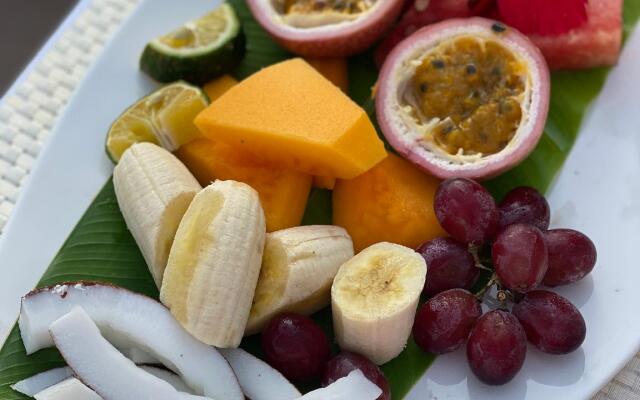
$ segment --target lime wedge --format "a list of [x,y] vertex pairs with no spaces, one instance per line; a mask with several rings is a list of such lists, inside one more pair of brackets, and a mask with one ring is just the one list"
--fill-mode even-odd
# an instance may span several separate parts
[[159,145],[172,152],[181,146],[199,136],[199,131],[193,123],[194,117],[208,105],[208,99],[201,89],[183,82],[177,82],[161,88],[141,99],[126,110],[112,125],[107,135],[106,146],[107,155],[116,163],[125,151],[133,144],[139,142],[151,142]]
[[191,21],[179,28],[150,42],[146,47],[141,57],[140,64],[141,69],[153,78],[161,82],[170,82],[178,80],[185,80],[194,84],[201,85],[216,77],[229,72],[237,66],[244,56],[245,50],[245,38],[235,11],[229,4],[223,3],[220,7],[196,20]]

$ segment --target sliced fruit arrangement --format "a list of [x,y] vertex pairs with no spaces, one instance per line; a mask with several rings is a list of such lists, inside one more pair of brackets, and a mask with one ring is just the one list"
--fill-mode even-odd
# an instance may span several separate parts
[[384,364],[397,356],[405,347],[410,334],[417,306],[426,278],[427,266],[423,258],[410,248],[390,243],[378,243],[367,248],[341,266],[333,284],[331,293],[334,328],[337,341],[341,348],[362,354],[377,364]]
[[256,19],[269,34],[279,43],[292,52],[306,56],[319,57],[344,57],[360,52],[368,48],[382,36],[401,12],[403,1],[399,0],[279,0],[273,1],[249,0],[247,3]]
[[195,122],[205,136],[213,140],[229,143],[253,153],[269,163],[311,174],[349,179],[366,171],[386,157],[384,146],[366,112],[306,62],[300,59],[292,59],[268,67],[247,78],[227,92],[196,117]]
[[244,56],[245,52],[245,38],[233,7],[225,2],[220,7],[198,19],[186,23],[181,27],[150,42],[145,48],[140,60],[140,68],[150,76],[160,82],[170,82],[178,80],[184,80],[200,86],[216,77],[229,72],[237,66]]
[[223,348],[236,347],[240,344],[248,318],[260,270],[266,231],[263,211],[256,191],[246,184],[233,181],[216,181],[197,194],[193,199],[179,225],[169,256],[160,293],[160,299],[187,331],[203,342]]
[[[142,69],[160,82],[183,80],[204,86],[203,90],[180,81],[159,89],[127,109],[109,129],[106,148],[116,165],[113,180],[119,207],[159,289],[161,303],[118,287],[86,282],[67,283],[35,291],[24,296],[18,326],[27,353],[55,345],[69,366],[21,380],[14,389],[40,399],[107,398],[295,400],[391,400],[390,385],[379,366],[396,358],[412,339],[425,353],[444,354],[465,346],[470,369],[485,384],[503,384],[513,379],[525,361],[527,340],[544,353],[566,354],[582,346],[587,328],[579,310],[563,297],[539,287],[570,284],[584,278],[596,266],[596,248],[586,235],[570,229],[549,229],[550,206],[539,191],[525,186],[512,190],[499,204],[477,180],[493,177],[515,166],[534,149],[543,131],[549,102],[549,73],[542,54],[518,28],[538,44],[554,68],[614,63],[620,48],[619,0],[566,0],[559,15],[547,15],[549,0],[533,0],[520,8],[515,0],[419,0],[404,2],[400,0],[248,0],[248,6],[262,26],[283,46],[303,56],[266,67],[240,82],[229,75],[245,54],[245,39],[234,9],[228,4],[149,43],[139,61]],[[377,53],[386,59],[373,94],[381,133],[400,155],[388,152],[365,108],[348,98],[348,60],[343,58],[372,46],[391,26],[405,4],[405,14]],[[301,226],[312,186],[332,190],[333,224]],[[238,348],[244,337],[257,334],[263,360]],[[319,324],[310,315],[331,305],[331,322]],[[321,382],[323,387],[303,395],[291,381],[307,385]],[[481,15],[501,18],[510,25],[478,17],[437,22],[445,18]],[[137,361],[163,364],[168,370],[136,365]],[[606,46],[599,58],[584,50]],[[483,314],[482,300],[499,307]],[[556,45],[570,53],[559,57]],[[333,338],[341,349],[334,354]]]
[[150,142],[161,146],[168,150],[173,151],[198,136],[199,132],[193,123],[194,117],[208,105],[206,95],[198,88],[182,82],[177,82],[161,88],[141,99],[126,110],[112,125],[107,133],[106,150],[110,159],[117,163],[125,151],[132,145],[139,142]]
[[122,158],[114,170],[113,179],[115,191],[122,214],[143,255],[156,284],[160,287],[174,237],[184,214],[196,194],[202,189],[200,185],[183,164],[169,152],[151,143],[138,143],[126,150]]
[[[548,229],[550,212],[548,203],[540,193],[529,187],[518,187],[509,192],[498,206],[486,189],[476,182],[461,177],[441,182],[435,198],[435,209],[442,226],[453,238],[440,238],[424,244],[418,249],[429,265],[425,294],[432,296],[418,311],[413,328],[413,338],[424,351],[439,354],[455,350],[466,342],[468,363],[475,375],[485,383],[493,385],[503,384],[511,380],[521,368],[525,360],[527,339],[541,351],[552,354],[566,354],[580,347],[586,337],[586,324],[578,309],[562,296],[538,288],[547,279],[557,285],[575,282],[590,273],[596,263],[596,250],[592,243],[584,234],[568,229]],[[481,269],[492,273],[487,282],[475,295],[467,291],[473,286]],[[482,315],[479,302],[486,299],[489,304],[500,303],[500,307]],[[495,300],[488,294],[495,285]]]
[[425,174],[409,162],[390,153],[384,160],[365,173],[352,180],[338,180],[332,194],[333,210],[333,223],[346,229],[352,237],[356,253],[375,243],[387,241],[414,248],[423,242],[444,235],[445,231],[441,228],[434,212],[433,201],[440,180]]
[[312,177],[308,174],[291,169],[276,166],[245,150],[243,146],[202,138],[198,138],[184,145],[174,153],[181,160],[194,175],[201,184],[205,186],[217,179],[224,180],[234,180],[248,184],[259,193],[260,199],[265,215],[267,231],[271,232],[300,225],[302,220],[311,187]]
[[541,53],[527,38],[515,30],[486,18],[450,20],[429,26],[417,32],[398,45],[388,57],[381,71],[376,98],[376,109],[381,129],[390,144],[402,155],[426,171],[441,178],[461,177],[488,178],[499,174],[520,163],[535,147],[543,132],[547,114],[550,91],[549,73]]
[[244,334],[252,334],[260,331],[267,322],[277,314],[287,311],[309,315],[324,308],[330,304],[330,293],[333,280],[341,265],[354,255],[353,244],[345,229],[335,226],[301,226],[278,231],[267,235],[259,278],[248,322]]

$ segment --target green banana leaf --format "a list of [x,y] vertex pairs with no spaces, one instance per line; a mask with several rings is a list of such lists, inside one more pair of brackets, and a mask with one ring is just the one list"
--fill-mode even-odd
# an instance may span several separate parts
[[[65,281],[88,280],[112,283],[157,298],[158,292],[135,242],[127,229],[118,207],[111,180],[104,186],[62,247],[38,285],[40,287]],[[608,72],[606,68],[566,73],[558,72],[552,75],[552,95],[546,133],[531,156],[515,169],[487,184],[498,198],[515,185],[529,185],[546,192],[561,167],[574,143],[587,107],[601,90]],[[10,389],[10,385],[28,376],[65,364],[56,349],[44,349],[30,356],[26,354],[16,325],[0,351],[0,398],[6,400],[28,398]],[[239,79],[245,77],[261,68],[292,56],[274,44],[252,17],[243,0],[230,0],[241,18],[248,41],[247,55],[235,73]],[[394,399],[403,398],[432,362],[435,356],[421,352],[412,340],[398,358],[382,367],[390,383]],[[373,107],[370,98],[370,90],[376,80],[376,70],[369,56],[363,55],[350,59],[350,96],[373,115]],[[324,190],[316,190],[311,193],[303,224],[331,223],[331,192]],[[630,33],[640,16],[640,2],[627,0],[624,7],[624,20],[625,38]],[[331,315],[327,309],[313,316],[331,336]],[[243,347],[259,355],[258,340],[254,337],[243,341]],[[312,383],[304,389],[313,387]]]

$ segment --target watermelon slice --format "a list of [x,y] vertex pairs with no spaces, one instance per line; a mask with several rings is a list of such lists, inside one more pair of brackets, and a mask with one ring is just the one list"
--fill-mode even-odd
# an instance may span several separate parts
[[550,69],[576,69],[615,65],[620,53],[622,37],[622,10],[623,0],[589,0],[587,7],[587,23],[564,34],[556,36],[529,35],[530,39],[540,48],[546,59]]
[[[530,38],[542,51],[551,69],[575,69],[614,65],[619,57],[622,35],[622,8],[623,0],[588,0],[586,7],[586,22],[566,33],[551,35],[529,34]],[[495,0],[409,0],[407,9],[396,26],[378,48],[375,53],[376,62],[381,65],[395,45],[422,27],[448,18],[462,18],[477,15],[492,18],[500,18]]]

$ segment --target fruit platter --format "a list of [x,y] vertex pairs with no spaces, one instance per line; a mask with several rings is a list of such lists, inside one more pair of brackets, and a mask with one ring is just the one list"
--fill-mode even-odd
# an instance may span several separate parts
[[640,232],[640,113],[640,34],[634,34],[640,3],[628,0],[230,0],[223,2],[144,0],[108,44],[67,107],[0,241],[0,325],[4,341],[0,353],[0,399],[209,400],[590,399],[640,349],[639,270],[634,264]]

